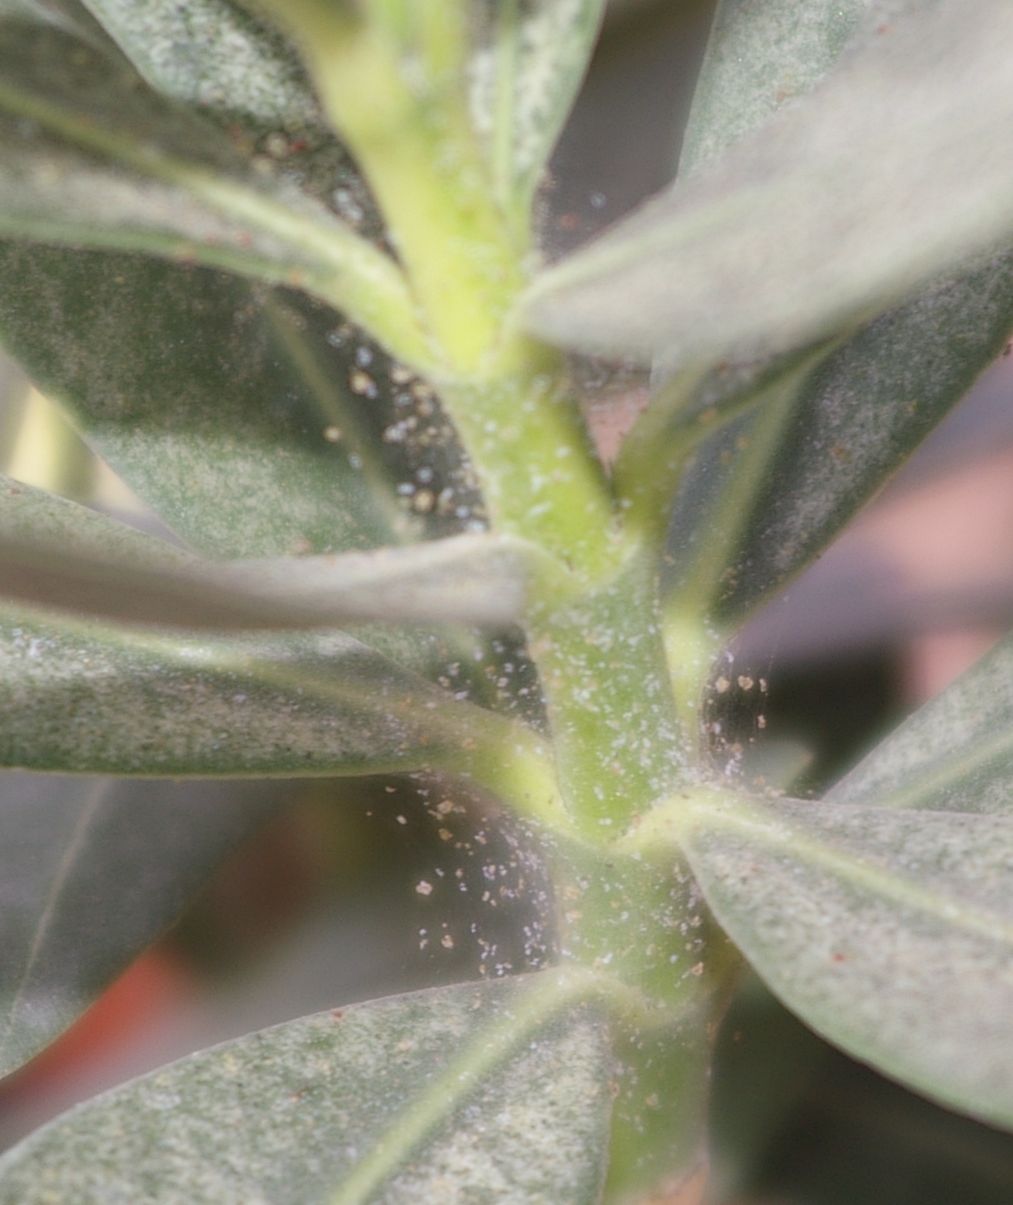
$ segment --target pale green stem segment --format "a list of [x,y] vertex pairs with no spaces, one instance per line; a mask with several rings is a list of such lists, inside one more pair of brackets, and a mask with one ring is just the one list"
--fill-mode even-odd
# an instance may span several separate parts
[[738,959],[734,949],[715,929],[703,909],[686,866],[668,845],[649,853],[623,853],[617,845],[595,850],[560,842],[554,866],[562,958],[624,987],[624,995],[611,1000],[614,1046],[625,1072],[617,1078],[606,1200],[639,1200],[663,1179],[683,1179],[700,1164],[709,1080],[710,1051],[707,1035],[722,1009]]
[[463,69],[452,70],[460,56],[453,18],[460,5],[450,3],[442,17],[430,0],[420,12],[422,79],[411,80],[405,54],[382,17],[356,14],[318,0],[270,0],[269,5],[299,44],[330,121],[365,172],[450,375],[469,376],[478,373],[501,339],[504,317],[523,283],[522,252],[496,203],[481,148],[471,124]]
[[[621,534],[613,497],[573,401],[562,356],[518,333],[510,317],[523,275],[523,256],[496,193],[496,183],[471,125],[462,75],[455,89],[444,75],[409,82],[405,58],[388,22],[365,9],[362,18],[318,0],[272,1],[271,6],[299,43],[332,122],[354,153],[375,193],[446,368],[432,376],[473,462],[494,528],[520,536],[548,551],[572,572],[572,589],[560,589],[558,582],[535,590],[526,625],[549,705],[560,788],[573,821],[589,840],[600,842],[679,781],[678,752],[683,746],[665,672],[653,568]],[[499,119],[506,121],[505,111],[509,63],[501,63]]]
[[457,93],[456,101],[464,93],[458,90],[467,68],[468,51],[468,20],[467,5],[457,0],[409,0],[418,31],[418,40],[429,78],[440,83],[450,93]]
[[360,1205],[370,1200],[387,1179],[394,1175],[424,1139],[440,1125],[445,1123],[495,1068],[505,1061],[521,1043],[567,1007],[590,995],[593,988],[592,978],[585,974],[563,970],[542,973],[521,995],[508,1016],[475,1038],[398,1118],[396,1123],[357,1166],[331,1200],[331,1205]]
[[446,381],[440,393],[460,432],[477,473],[492,524],[496,529],[525,538],[554,554],[582,580],[596,580],[615,569],[620,555],[617,526],[609,491],[600,466],[591,451],[567,381],[564,365],[556,352],[525,339],[508,342],[482,379]]
[[681,730],[685,736],[687,753],[691,763],[701,767],[708,761],[709,742],[706,729],[706,689],[724,641],[723,634],[706,623],[701,616],[687,611],[669,609],[665,615],[663,631],[664,655]]
[[232,253],[158,232],[100,232],[93,241],[85,229],[78,231],[82,238],[109,247],[164,243],[163,253],[197,260],[304,289],[345,312],[354,321],[366,328],[397,357],[421,371],[429,371],[434,357],[417,318],[415,305],[399,267],[391,258],[338,221],[323,223],[237,180],[232,180],[208,168],[181,160],[48,102],[0,83],[0,108],[31,120],[82,149],[94,152],[189,193],[225,216],[280,240],[317,266],[312,269],[285,266],[237,247]]
[[688,768],[681,759],[687,741],[678,724],[665,667],[653,559],[637,552],[615,577],[567,602],[553,599],[531,608],[527,625],[531,651],[539,668],[552,727],[557,768],[563,793],[590,841],[612,840],[631,817],[671,790]]

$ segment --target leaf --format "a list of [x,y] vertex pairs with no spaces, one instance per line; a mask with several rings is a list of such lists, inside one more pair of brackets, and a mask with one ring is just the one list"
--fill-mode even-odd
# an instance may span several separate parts
[[75,772],[188,776],[357,774],[439,767],[477,774],[481,782],[506,781],[505,750],[520,763],[537,743],[529,730],[475,706],[459,701],[344,633],[296,637],[171,640],[148,632],[117,630],[8,609],[0,613],[0,765]]
[[226,137],[179,106],[173,106],[152,94],[126,64],[52,26],[7,19],[0,13],[0,59],[4,76],[0,92],[0,139],[7,169],[0,183],[0,233],[8,237],[79,246],[109,247],[216,265],[243,274],[309,289],[350,314],[411,355],[429,362],[405,283],[393,260],[275,172],[255,172]]
[[[251,558],[368,548],[454,533],[475,525],[482,512],[454,435],[429,388],[321,307],[255,293],[243,282],[201,270],[189,270],[140,258],[0,244],[0,333],[48,395],[65,403],[91,443],[176,532],[195,548],[214,557]],[[427,673],[450,660],[470,672],[475,659],[454,648],[445,657],[424,632],[400,633],[396,657]],[[477,696],[482,696],[482,678],[475,674]]]
[[0,809],[5,837],[0,852],[3,907],[0,911],[0,959],[5,971],[0,987],[0,1075],[7,1075],[48,1044],[79,1015],[128,964],[176,919],[182,908],[222,859],[244,838],[265,821],[292,789],[286,784],[177,783],[161,781],[126,783],[105,779],[79,780],[46,775],[6,774],[0,777]]
[[232,562],[224,565],[196,560],[177,568],[143,567],[112,557],[85,556],[66,546],[0,537],[0,595],[17,602],[112,621],[192,630],[230,631],[330,627],[357,621],[444,621],[504,626],[518,621],[525,611],[529,564],[537,551],[510,537],[476,535],[458,537],[405,548],[327,556]]
[[868,39],[873,21],[883,19],[881,0],[810,0],[802,7],[794,0],[768,0],[760,6],[748,0],[718,0],[705,58],[696,84],[691,112],[682,142],[680,175],[697,172],[758,129],[783,107],[797,102],[821,82],[856,36],[864,33]]
[[[755,412],[737,420],[700,449],[676,496],[669,545],[673,568],[669,587],[673,594],[711,607],[723,624],[734,625],[817,555],[960,399],[979,374],[1001,351],[1013,322],[1013,254],[994,258],[971,274],[946,279],[861,330],[822,357],[815,355],[801,376],[794,362],[756,397]],[[719,375],[701,388],[698,405],[737,403]]]
[[0,0],[0,20],[11,18],[18,20],[52,25],[99,45],[107,44],[108,40],[101,29],[90,16],[79,0]]
[[664,353],[695,361],[789,349],[881,310],[940,271],[987,251],[1013,233],[1013,93],[1005,47],[1013,31],[1013,11],[994,0],[942,0],[883,24],[879,38],[849,57],[805,103],[785,111],[713,169],[650,203],[598,240],[542,274],[530,288],[524,312],[531,331],[572,348],[649,356]]
[[55,1196],[81,1203],[152,1199],[197,1205],[227,1200],[284,1203],[453,1200],[596,1202],[600,1198],[609,1114],[607,1039],[602,1022],[574,1002],[551,971],[538,977],[435,989],[306,1017],[200,1053],[90,1101],[29,1138],[0,1161],[0,1201],[29,1205]]
[[128,0],[84,0],[85,4],[153,88],[167,96],[202,109],[222,121],[240,120],[263,129],[282,127],[291,131],[322,125],[319,108],[296,56],[277,33],[230,0],[189,0],[184,9],[171,0],[150,0],[141,7]]
[[393,473],[378,457],[365,455],[372,435],[363,430],[373,400],[348,388],[350,369],[326,338],[345,339],[333,315],[306,317],[252,293],[242,281],[136,258],[14,245],[0,246],[0,325],[6,342],[47,394],[65,403],[90,440],[122,476],[187,541],[213,556],[275,556],[297,551],[327,552],[392,542],[410,522],[395,493]]
[[936,1106],[829,1049],[755,982],[731,1004],[719,1043],[711,1114],[718,1133],[712,1135],[712,1191],[716,1200],[804,1201],[807,1205],[850,1205],[862,1201],[902,1200],[910,1205],[1004,1205],[1013,1173],[1013,1136]]
[[922,706],[833,787],[828,797],[836,803],[875,804],[887,808],[1013,815],[1011,788],[1013,781],[1013,640],[1008,638],[933,700]]
[[476,128],[487,144],[499,199],[526,224],[532,198],[583,77],[597,37],[605,7],[604,0],[542,0],[534,5],[521,0],[484,1],[482,38],[472,60],[471,104]]
[[847,804],[727,799],[694,806],[680,827],[680,843],[720,924],[782,1001],[814,1029],[850,1053],[939,1101],[995,1124],[1013,1127],[1013,1018],[1013,818],[945,812],[913,812]]
[[520,619],[525,609],[529,582],[543,561],[524,541],[487,533],[365,553],[216,563],[198,559],[44,491],[24,487],[0,474],[0,596],[22,603],[106,620],[191,629],[229,630],[334,626],[354,621],[405,620],[455,621],[504,626]]
[[[413,520],[394,486],[419,466],[399,454],[415,441],[394,427],[418,422],[419,435],[433,435],[416,413],[419,384],[328,311],[256,289],[238,280],[135,256],[88,254],[16,245],[0,249],[0,327],[12,348],[49,393],[69,405],[77,423],[123,476],[191,542],[214,555],[253,556],[362,547],[417,538],[428,513],[420,506]],[[378,231],[362,183],[322,121],[298,66],[276,36],[238,9],[222,3],[119,5],[109,0],[93,5],[151,84],[176,100],[192,102],[257,155],[256,163],[341,209],[348,221],[372,238]],[[434,497],[448,487],[433,534],[447,534],[446,507],[461,502],[459,482],[440,479]],[[431,437],[423,463],[440,477],[440,453]],[[385,379],[396,366],[399,388]],[[379,443],[386,427],[392,440]]]
[[[669,524],[671,609],[709,608],[729,627],[802,569],[835,535],[952,406],[1000,350],[1013,324],[1013,256],[1003,255],[966,274],[947,277],[854,334],[791,359],[726,366],[704,376],[681,374],[661,387],[625,443],[615,476],[628,498],[642,497],[648,522]],[[719,6],[691,117],[681,165],[684,173],[699,172],[744,134],[817,83],[846,45],[868,42],[885,16],[876,4],[815,2],[802,9],[783,0],[757,5],[727,0]],[[673,471],[681,475],[681,489],[673,507]]]
[[367,189],[345,148],[337,141],[327,124],[296,54],[276,31],[230,0],[189,0],[185,7],[168,0],[151,0],[140,6],[129,0],[87,0],[88,6],[149,85],[160,94],[196,109],[234,138],[240,129],[261,168],[271,163],[282,176],[338,213],[345,222],[370,239],[379,236],[382,228]]

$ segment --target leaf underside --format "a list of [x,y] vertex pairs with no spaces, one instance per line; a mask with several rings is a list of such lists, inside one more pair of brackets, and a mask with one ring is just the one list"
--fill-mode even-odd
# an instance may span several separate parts
[[[181,1061],[82,1105],[24,1142],[0,1161],[0,1201],[24,1205],[59,1198],[85,1203],[149,1199],[190,1204],[269,1200],[276,1205],[359,1200],[394,1202],[447,1199],[447,1193],[473,1200],[593,1202],[600,1198],[604,1141],[609,1114],[608,1051],[602,1024],[581,1009],[531,1018],[465,1101],[441,1076],[456,1065],[468,1076],[469,1059],[483,1060],[485,1046],[513,1024],[529,979],[441,988],[319,1014],[253,1034]],[[388,1156],[360,1194],[338,1190],[355,1176],[357,1164],[378,1148]],[[428,1096],[433,1112],[418,1144],[403,1143],[405,1119]]]
[[[756,399],[755,409],[703,443],[682,478],[671,521],[668,586],[675,607],[680,595],[696,607],[709,608],[723,627],[734,627],[756,606],[799,572],[845,525],[999,353],[1013,325],[1013,256],[1000,254],[943,277],[824,352],[801,378]],[[778,0],[760,6],[740,0],[725,0],[719,5],[684,144],[680,178],[700,174],[785,108],[805,109],[806,96],[845,54],[860,55],[890,16],[869,0],[799,4]],[[693,415],[729,407],[792,366],[763,361],[727,365],[708,375],[686,403],[678,391],[660,389],[645,419],[651,428],[644,470]],[[659,378],[671,372],[671,357],[661,353],[657,365]]]
[[0,733],[0,765],[79,772],[185,776],[362,774],[466,763],[469,751],[509,737],[512,727],[499,717],[457,700],[344,633],[283,637],[243,637],[178,640],[155,634],[109,630],[20,611],[0,611],[0,707],[6,719]]
[[855,1056],[944,1103],[994,1124],[1013,1127],[1013,933],[1013,821],[1011,817],[897,810],[831,802],[810,803],[784,800],[730,804],[695,813],[683,846],[718,920],[771,988],[806,1023]]
[[538,563],[534,550],[523,543],[490,533],[454,537],[411,546],[332,556],[262,559],[216,563],[196,557],[44,491],[32,489],[0,474],[0,596],[10,601],[103,620],[216,632],[328,626],[368,620],[458,622],[503,626],[519,620],[524,610],[528,583]]
[[1013,234],[1010,75],[1005,46],[1013,31],[1013,12],[992,0],[944,0],[876,26],[877,36],[847,58],[804,103],[783,110],[754,137],[732,149],[718,164],[664,195],[537,279],[528,295],[527,314],[532,331],[565,345],[590,350],[711,362],[729,353],[741,355],[787,350],[882,310],[941,271],[989,251]]
[[291,784],[126,782],[104,779],[74,779],[50,775],[0,774],[0,815],[5,837],[0,849],[0,964],[5,970],[0,988],[0,1076],[9,1074],[58,1036],[136,956],[176,920],[192,893],[199,889],[220,861],[244,838],[261,826],[293,792]]
[[[710,608],[723,624],[735,624],[809,563],[835,536],[957,402],[1002,349],[1013,326],[1013,256],[998,256],[967,275],[947,278],[868,325],[829,354],[773,404],[763,397],[755,409],[709,440],[699,451],[676,495],[669,539],[671,569],[667,586],[673,594],[682,591]],[[719,373],[703,388],[699,405],[719,404],[729,388]]]
[[835,802],[879,805],[889,807],[1013,816],[1013,640],[1008,638],[937,697],[921,707],[832,788],[828,797]]

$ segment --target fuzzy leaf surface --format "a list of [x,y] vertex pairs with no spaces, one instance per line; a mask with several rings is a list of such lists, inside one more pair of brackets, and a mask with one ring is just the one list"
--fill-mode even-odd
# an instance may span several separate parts
[[149,0],[140,6],[128,0],[83,0],[85,4],[153,88],[162,93],[214,115],[221,113],[257,126],[295,129],[321,123],[318,105],[296,57],[275,30],[258,22],[251,12],[227,0],[189,0],[185,7],[167,0]]
[[881,807],[1013,815],[1013,640],[1008,638],[934,699],[917,710],[831,789],[828,797],[837,803],[876,804]]
[[[755,407],[701,445],[676,495],[670,531],[672,569],[669,588],[711,608],[724,623],[734,624],[803,568],[835,536],[958,401],[1003,348],[1013,322],[1013,255],[995,256],[969,274],[947,278],[856,332],[798,379],[788,373],[757,399]],[[706,381],[694,404],[700,410],[736,403],[736,390],[751,387],[717,376]],[[671,420],[672,430],[687,420],[679,415]]]
[[796,103],[822,81],[857,34],[868,29],[868,16],[881,6],[881,0],[808,0],[803,6],[792,0],[768,0],[760,6],[749,0],[718,0],[705,58],[698,77],[680,158],[680,174],[691,174],[718,160],[728,149],[757,130],[784,106]]
[[114,629],[7,608],[0,615],[0,765],[47,770],[143,775],[222,776],[357,774],[435,767],[466,769],[508,738],[514,750],[526,730],[451,696],[344,633],[297,636],[173,639],[145,630]]
[[0,851],[0,962],[5,970],[0,988],[0,1075],[9,1074],[53,1040],[88,1007],[114,978],[176,919],[188,900],[232,848],[269,818],[292,790],[287,784],[139,782],[10,773],[0,776],[0,816],[5,836]]
[[845,59],[822,87],[731,152],[715,168],[656,200],[535,280],[525,309],[532,331],[571,347],[650,357],[662,353],[694,361],[788,349],[878,312],[938,272],[989,250],[1013,234],[1013,91],[1005,46],[1013,33],[1013,11],[995,0],[942,0],[881,25],[879,36]]
[[[619,463],[634,492],[664,480],[668,461],[687,437],[698,440],[701,417],[736,408],[755,391],[754,409],[694,447],[693,462],[684,469],[670,527],[671,590],[733,624],[798,571],[827,544],[944,415],[1000,351],[1013,324],[1013,256],[989,256],[972,271],[943,278],[815,358],[811,368],[792,381],[793,364],[754,363],[712,372],[687,394],[677,380],[660,388]],[[737,0],[724,0],[718,9],[684,145],[680,172],[693,177],[785,105],[798,105],[850,46],[856,54],[888,16],[877,2],[794,4],[780,0],[759,6]],[[673,494],[669,488],[654,504],[667,511]]]
[[[11,350],[47,394],[65,405],[88,439],[112,466],[190,545],[215,557],[255,557],[364,548],[405,539],[414,527],[394,491],[400,464],[371,450],[383,446],[372,424],[377,401],[351,391],[348,357],[358,342],[342,333],[334,313],[275,302],[233,278],[140,258],[10,244],[0,247],[0,332]],[[380,414],[392,418],[386,396]]]
[[918,812],[827,802],[729,800],[693,808],[681,842],[716,918],[774,992],[811,1027],[859,1059],[944,1103],[997,1125],[1013,1126],[1013,818],[950,812]]
[[0,185],[0,234],[50,243],[117,248],[214,264],[244,274],[309,288],[384,329],[390,308],[405,316],[410,308],[405,287],[392,260],[275,172],[254,172],[237,147],[210,124],[153,94],[127,63],[49,25],[7,19],[0,12],[0,61],[4,69],[0,92],[0,139],[7,169]]
[[158,1198],[159,1202],[200,1205],[231,1201],[271,1201],[275,1205],[453,1199],[590,1203],[600,1200],[609,1113],[607,1045],[602,1023],[580,1007],[532,1009],[532,979],[445,987],[322,1013],[262,1031],[181,1061],[79,1106],[29,1139],[0,1160],[0,1201],[28,1205],[57,1197],[87,1203]]
[[472,63],[472,107],[476,128],[487,144],[497,186],[506,202],[515,200],[524,216],[567,116],[590,59],[605,8],[604,0],[540,0],[536,4],[520,0],[482,0],[482,37]]
[[350,158],[327,125],[301,64],[286,41],[269,25],[258,20],[256,13],[228,0],[189,0],[185,7],[168,0],[150,0],[141,6],[129,0],[87,0],[87,6],[151,88],[170,99],[197,109],[203,117],[225,129],[234,138],[241,129],[245,150],[263,167],[269,163],[287,181],[339,212],[347,222],[373,236],[380,231],[366,188]]
[[16,602],[109,621],[234,632],[245,629],[327,627],[368,620],[430,620],[506,625],[519,619],[524,611],[528,580],[536,565],[535,552],[521,541],[486,533],[364,553],[215,563],[194,557],[56,496],[21,485],[0,475],[0,596]]

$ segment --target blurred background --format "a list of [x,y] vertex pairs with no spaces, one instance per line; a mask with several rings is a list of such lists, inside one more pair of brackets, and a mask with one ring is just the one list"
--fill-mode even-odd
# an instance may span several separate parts
[[[268,1024],[353,1000],[474,976],[480,967],[517,970],[537,966],[549,953],[536,906],[538,873],[519,834],[484,828],[484,803],[400,779],[372,779],[348,783],[311,782],[236,849],[158,943],[129,969],[58,1043],[0,1086],[0,1147],[78,1099],[196,1048]],[[939,691],[1007,630],[1013,617],[1013,358],[1002,357],[829,552],[750,624],[735,645],[739,665],[768,679],[763,731],[773,748],[796,750],[812,792],[831,782],[902,715]],[[721,1034],[714,1095],[715,1201],[809,1205],[1005,1205],[1013,1195],[1013,1138],[940,1110],[849,1060],[808,1032],[751,979],[744,982]],[[628,0],[614,5],[587,84],[557,153],[541,205],[545,245],[552,256],[582,241],[670,181],[713,6],[710,0]],[[0,470],[147,528],[156,521],[13,365],[0,361]],[[589,415],[603,444],[613,441],[647,386],[635,372],[611,368],[590,373]],[[757,735],[757,702],[730,698],[726,720],[748,741]],[[0,807],[14,806],[31,788],[30,775],[0,777]],[[475,908],[488,866],[500,867],[496,910]],[[476,857],[475,833],[495,843]]]

